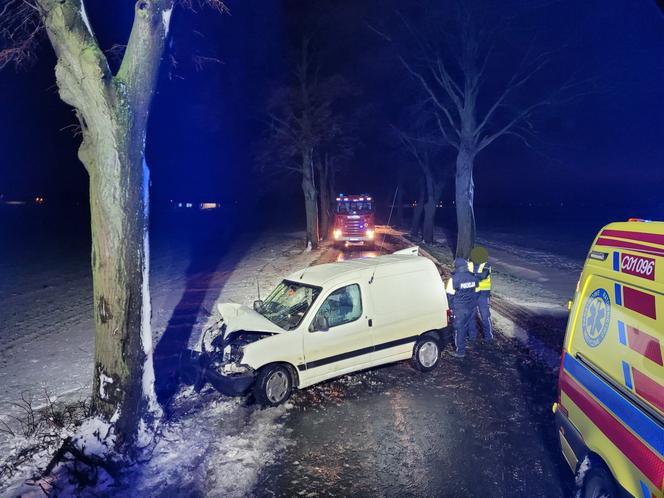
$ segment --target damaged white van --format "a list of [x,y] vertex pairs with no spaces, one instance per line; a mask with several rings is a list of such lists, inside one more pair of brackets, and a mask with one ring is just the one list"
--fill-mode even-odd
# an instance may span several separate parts
[[433,262],[417,254],[417,247],[385,256],[312,266],[293,273],[281,282],[264,301],[255,301],[253,308],[235,304],[220,304],[221,324],[213,338],[203,339],[202,353],[194,358],[198,365],[198,389],[207,381],[226,395],[243,395],[252,388],[257,401],[265,405],[278,405],[288,399],[293,388],[303,388],[328,379],[383,364],[411,358],[414,366],[421,371],[428,371],[436,367],[439,361],[443,330],[448,326],[448,305],[441,276]]

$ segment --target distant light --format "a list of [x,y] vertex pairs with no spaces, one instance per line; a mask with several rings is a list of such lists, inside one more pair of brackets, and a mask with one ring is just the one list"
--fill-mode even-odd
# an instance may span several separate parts
[[181,208],[182,206],[183,208],[183,204],[184,203],[180,202],[176,205]]
[[220,203],[210,202],[204,202],[200,204],[200,209],[205,210],[211,209],[215,209],[220,207]]
[[191,203],[186,203],[185,207],[188,208],[192,208],[193,206],[193,204]]

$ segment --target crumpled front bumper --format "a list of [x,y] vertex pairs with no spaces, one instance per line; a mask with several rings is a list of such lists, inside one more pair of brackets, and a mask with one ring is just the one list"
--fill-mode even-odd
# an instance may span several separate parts
[[193,384],[196,391],[200,391],[205,384],[209,382],[215,389],[223,394],[230,396],[240,396],[245,394],[251,387],[255,379],[255,373],[225,375],[219,372],[212,364],[210,354],[187,350],[180,357],[180,366],[181,378],[185,383]]

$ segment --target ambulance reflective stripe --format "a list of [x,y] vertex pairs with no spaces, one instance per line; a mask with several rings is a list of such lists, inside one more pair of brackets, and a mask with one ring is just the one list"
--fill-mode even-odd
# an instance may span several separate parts
[[567,353],[564,359],[564,368],[561,374],[561,390],[634,465],[646,478],[660,488],[664,483],[664,428],[634,405],[583,364]]
[[657,338],[634,327],[626,326],[624,322],[618,320],[618,331],[620,343],[628,347],[632,350],[642,355],[651,361],[661,366],[664,366],[661,344]]
[[634,367],[632,367],[632,374],[634,385],[634,390],[638,394],[660,410],[660,411],[664,412],[664,386],[662,386],[645,374]]
[[664,246],[664,235],[622,230],[618,230],[606,229],[601,232],[600,236],[610,237],[614,237],[650,243]]
[[655,320],[657,319],[656,305],[656,299],[655,295],[630,287],[616,283],[615,286],[615,303],[642,315]]
[[664,249],[658,248],[636,243],[600,237],[595,244],[598,246],[602,246],[632,250],[636,252],[644,253],[649,255],[664,256]]

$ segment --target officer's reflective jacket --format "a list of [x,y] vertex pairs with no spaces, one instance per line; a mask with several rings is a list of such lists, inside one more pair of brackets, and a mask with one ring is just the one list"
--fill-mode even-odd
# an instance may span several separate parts
[[468,263],[462,258],[455,259],[455,269],[446,286],[446,292],[448,295],[448,300],[450,307],[454,310],[458,310],[464,307],[471,309],[476,305],[476,299],[477,279],[474,273],[470,271]]
[[477,292],[487,291],[491,291],[491,279],[492,267],[487,263],[482,263],[478,265],[476,269],[472,267],[474,266],[472,262],[469,262],[469,268],[475,275],[478,280]]

